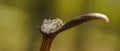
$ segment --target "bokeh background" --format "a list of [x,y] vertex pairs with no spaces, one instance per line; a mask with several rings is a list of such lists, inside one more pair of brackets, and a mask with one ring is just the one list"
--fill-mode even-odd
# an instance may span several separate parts
[[53,43],[52,47],[52,51],[120,51],[120,0],[0,0],[0,51],[39,51],[39,49],[41,44],[42,36],[38,29],[38,27],[40,23],[44,18],[57,17],[65,21],[69,20],[77,16],[88,13],[96,13],[94,12],[106,14],[110,20],[110,23],[107,24],[101,21],[96,21],[96,20],[85,23],[68,30],[61,33],[57,36]]

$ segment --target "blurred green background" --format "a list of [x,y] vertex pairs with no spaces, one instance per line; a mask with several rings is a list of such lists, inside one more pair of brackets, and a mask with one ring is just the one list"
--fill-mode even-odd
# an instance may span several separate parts
[[41,21],[45,18],[53,17],[57,17],[65,21],[72,19],[73,17],[81,15],[81,14],[92,13],[96,12],[106,14],[110,20],[110,22],[111,23],[107,24],[101,21],[96,21],[96,20],[85,23],[73,28],[63,32],[58,35],[54,41],[52,47],[52,51],[120,51],[120,29],[120,0],[0,0],[0,51],[39,51],[40,46],[41,44],[42,36],[38,29],[38,27]]

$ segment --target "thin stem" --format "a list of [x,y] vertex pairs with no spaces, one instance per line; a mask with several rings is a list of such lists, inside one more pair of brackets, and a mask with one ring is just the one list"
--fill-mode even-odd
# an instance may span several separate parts
[[93,20],[98,20],[98,19],[103,21],[107,23],[109,22],[109,19],[107,18],[108,17],[103,14],[97,13],[89,13],[91,14],[87,14],[79,16],[78,16],[64,23],[64,25],[62,26],[63,27],[54,33],[58,33],[57,34],[63,31],[71,28],[86,22]]

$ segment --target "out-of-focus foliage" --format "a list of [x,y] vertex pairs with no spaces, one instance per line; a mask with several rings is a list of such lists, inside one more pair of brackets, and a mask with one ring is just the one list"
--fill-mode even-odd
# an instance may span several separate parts
[[73,28],[63,32],[59,34],[53,42],[52,51],[120,51],[120,39],[119,41],[120,33],[120,22],[119,18],[120,16],[120,0],[0,0],[0,51],[39,51],[39,50],[41,43],[42,37],[39,31],[38,32],[38,27],[42,19],[50,17],[58,17],[65,21],[69,20],[76,16],[87,13],[96,12],[105,14],[109,17],[110,21],[111,22],[107,24],[100,21],[92,21],[85,23]]

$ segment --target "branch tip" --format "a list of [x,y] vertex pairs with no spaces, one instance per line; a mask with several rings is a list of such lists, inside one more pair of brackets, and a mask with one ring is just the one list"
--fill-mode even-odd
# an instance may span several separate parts
[[107,16],[103,14],[99,13],[91,13],[83,15],[85,16],[96,17],[96,19],[100,19],[107,23],[109,23],[109,20]]

